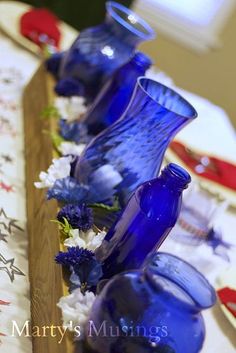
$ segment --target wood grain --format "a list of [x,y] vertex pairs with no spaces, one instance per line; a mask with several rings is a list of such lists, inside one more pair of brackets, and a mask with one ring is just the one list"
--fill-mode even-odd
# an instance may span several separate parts
[[[54,201],[46,201],[46,196],[45,189],[36,189],[33,183],[38,180],[39,171],[46,170],[51,163],[53,156],[53,152],[52,143],[49,135],[45,133],[45,130],[50,131],[53,123],[41,118],[41,112],[50,104],[48,91],[52,88],[52,84],[42,64],[25,90],[23,99],[24,115],[25,141],[26,179],[27,205],[27,225],[29,240],[29,266],[31,293],[31,304],[32,326],[62,326],[61,313],[56,304],[61,296],[65,294],[63,288],[62,272],[61,267],[54,262],[54,258],[60,247],[60,240],[57,228],[50,220],[55,219],[57,212],[57,203]],[[67,337],[59,344],[58,342],[59,336],[55,337],[48,335],[45,337],[33,337],[33,353],[71,353],[74,349],[71,339]]]

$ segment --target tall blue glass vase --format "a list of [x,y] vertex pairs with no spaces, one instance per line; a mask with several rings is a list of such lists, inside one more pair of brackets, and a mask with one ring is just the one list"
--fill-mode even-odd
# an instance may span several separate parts
[[148,56],[140,52],[137,52],[130,61],[116,71],[104,86],[89,109],[84,119],[86,125],[90,134],[96,135],[103,130],[119,119],[127,107],[129,103],[138,78],[145,75],[146,70],[151,66],[152,62]]
[[162,170],[160,177],[144,183],[134,192],[123,212],[115,223],[108,232],[96,255],[103,264],[103,278],[110,278],[116,274],[129,270],[138,269],[141,267],[146,257],[153,251],[158,249],[176,223],[178,217],[180,212],[182,201],[182,193],[187,187],[191,180],[191,178],[187,171],[175,164],[171,163]]
[[[137,187],[144,182],[155,178],[159,173],[165,152],[169,144],[178,131],[198,116],[195,109],[183,98],[173,90],[153,80],[141,76],[138,81],[130,103],[127,109],[121,118],[91,141],[79,159],[75,168],[74,176],[81,185],[87,185],[94,192],[94,197],[93,201],[100,202],[106,202],[106,198],[114,195],[118,196],[122,205],[126,204],[130,196]],[[101,191],[106,189],[106,195]]]
[[94,98],[98,92],[101,86],[113,73],[118,68],[124,64],[134,55],[135,49],[142,41],[153,39],[155,36],[154,32],[148,24],[129,9],[118,3],[110,1],[106,3],[107,14],[104,23],[95,27],[89,28],[82,31],[69,50],[62,54],[52,56],[47,63],[48,69],[54,73],[59,79],[59,81],[56,86],[56,92],[61,95],[84,95],[88,100]]
[[216,295],[214,289],[202,274],[189,264],[177,257],[166,253],[155,253],[148,261],[146,265],[142,270],[130,271],[114,276],[104,287],[96,298],[91,310],[86,332],[86,338],[88,345],[92,348],[94,353],[197,353],[201,351],[205,336],[205,326],[201,311],[211,307],[216,301]]

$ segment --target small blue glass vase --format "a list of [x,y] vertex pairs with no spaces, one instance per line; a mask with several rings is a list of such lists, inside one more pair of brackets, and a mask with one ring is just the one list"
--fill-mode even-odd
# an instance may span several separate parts
[[84,118],[84,122],[87,125],[88,131],[91,135],[96,135],[109,126],[121,117],[128,105],[132,96],[138,77],[144,76],[147,69],[151,66],[152,62],[148,56],[140,52],[137,52],[130,61],[117,70],[104,86],[89,109]]
[[178,217],[180,212],[182,201],[182,191],[187,188],[191,180],[190,175],[182,168],[175,164],[171,163],[164,168],[159,178],[154,179],[143,184],[136,190],[129,200],[127,205],[115,223],[108,232],[102,244],[95,254],[103,265],[103,278],[110,278],[116,274],[132,269],[139,269],[143,263],[148,254],[158,249],[176,223]]
[[126,272],[113,277],[104,287],[94,302],[86,330],[86,338],[88,346],[92,348],[95,353],[185,353],[197,353],[201,351],[205,336],[205,327],[201,311],[214,305],[216,298],[214,289],[200,272],[183,260],[170,254],[164,253],[154,253],[147,261],[144,268],[140,270]]
[[135,189],[141,184],[156,177],[159,173],[165,152],[169,144],[179,130],[180,130],[197,116],[195,109],[183,98],[173,90],[153,80],[144,77],[140,77],[137,82],[131,101],[128,106],[122,117],[102,132],[90,142],[80,157],[75,168],[74,176],[81,185],[87,185],[94,195],[91,201],[98,202],[107,202],[104,195],[100,190],[106,190],[106,197],[117,196],[122,206],[124,206]]
[[104,23],[95,27],[88,28],[82,31],[69,50],[59,55],[52,56],[47,62],[47,68],[60,79],[56,86],[56,92],[60,95],[83,95],[89,100],[93,99],[97,94],[103,83],[113,74],[115,70],[123,65],[134,55],[135,49],[142,41],[150,40],[155,37],[155,33],[149,25],[132,11],[121,4],[112,1],[106,3],[107,14]]

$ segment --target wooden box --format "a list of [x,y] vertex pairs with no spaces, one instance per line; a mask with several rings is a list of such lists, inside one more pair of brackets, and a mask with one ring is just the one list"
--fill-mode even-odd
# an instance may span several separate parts
[[[36,189],[34,183],[38,178],[40,171],[48,169],[53,157],[53,148],[50,136],[47,132],[52,131],[53,127],[53,121],[42,119],[42,111],[53,101],[53,80],[46,72],[42,64],[26,88],[23,97],[25,141],[26,181],[27,203],[27,224],[29,240],[29,266],[31,293],[31,304],[32,326],[62,326],[61,312],[56,305],[60,297],[66,294],[66,286],[64,285],[61,266],[55,263],[54,258],[60,248],[60,237],[56,225],[49,221],[56,218],[57,210],[57,202],[54,200],[50,201],[46,201],[46,194],[45,189]],[[72,353],[74,350],[72,338],[66,336],[59,345],[58,338],[47,335],[47,337],[33,337],[33,353]]]

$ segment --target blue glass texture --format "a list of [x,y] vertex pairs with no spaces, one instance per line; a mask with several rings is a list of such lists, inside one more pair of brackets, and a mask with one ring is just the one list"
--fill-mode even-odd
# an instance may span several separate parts
[[[70,89],[73,84],[73,92],[76,92],[75,86],[77,80],[78,86],[78,95],[79,92],[89,99],[94,98],[103,84],[114,72],[118,68],[127,62],[134,55],[135,49],[141,42],[153,39],[156,35],[150,26],[133,12],[121,4],[112,1],[106,3],[107,14],[104,23],[95,27],[87,28],[81,32],[69,50],[64,53],[61,57],[61,61],[58,75],[60,80],[57,85],[58,93],[63,93],[63,87]],[[53,61],[53,57],[49,61]],[[50,65],[47,66],[50,70]]]
[[179,215],[182,202],[182,192],[187,186],[191,180],[190,175],[182,168],[175,164],[170,163],[162,172],[160,177],[147,182],[141,185],[132,196],[123,212],[107,234],[101,246],[97,251],[97,256],[103,264],[103,270],[104,278],[109,278],[118,273],[133,269],[139,269],[142,265],[149,253],[159,248],[175,224]]
[[[215,291],[202,274],[181,259],[167,253],[154,253],[143,270],[130,271],[115,276],[105,285],[96,299],[92,308],[86,333],[86,339],[89,346],[97,353],[185,353],[197,353],[201,351],[205,336],[205,327],[201,311],[214,305],[216,298]],[[93,331],[95,326],[98,334]]]
[[[90,142],[82,154],[77,163],[74,176],[81,184],[91,186],[96,171],[107,165],[114,170],[111,175],[116,175],[117,183],[111,182],[110,193],[118,196],[121,205],[125,205],[131,195],[138,186],[144,182],[155,178],[159,173],[165,152],[169,144],[179,130],[180,130],[197,116],[195,109],[183,98],[173,90],[153,80],[144,77],[140,77],[137,82],[136,86],[129,105],[122,117],[102,132]],[[99,188],[109,188],[107,176],[100,175],[99,184]],[[105,201],[101,199],[96,202]]]
[[109,126],[121,117],[128,105],[132,96],[138,77],[144,76],[146,71],[152,65],[151,59],[146,55],[138,51],[131,60],[116,71],[104,86],[89,109],[84,119],[90,134],[96,135]]

